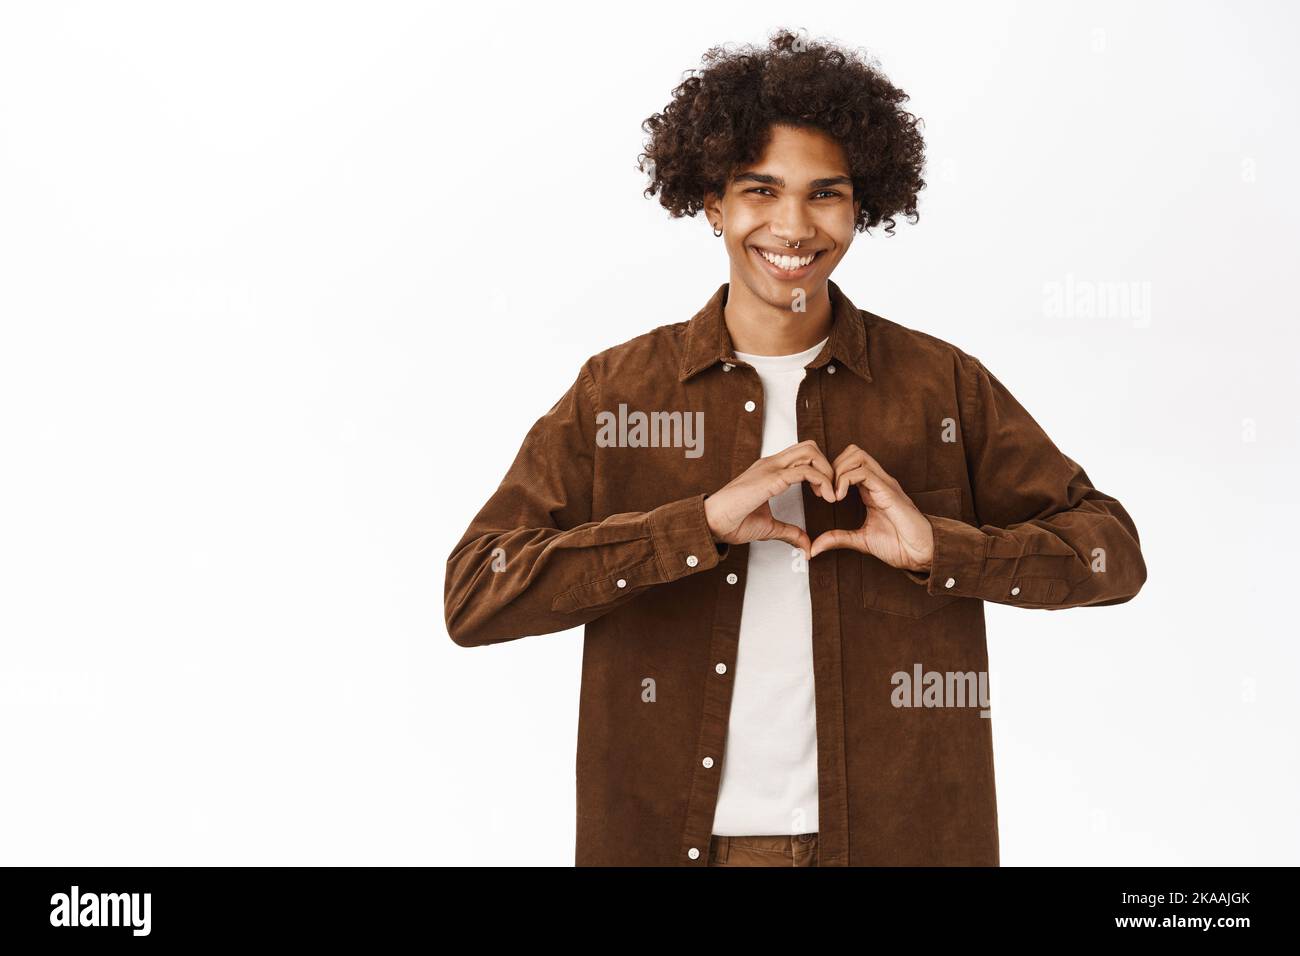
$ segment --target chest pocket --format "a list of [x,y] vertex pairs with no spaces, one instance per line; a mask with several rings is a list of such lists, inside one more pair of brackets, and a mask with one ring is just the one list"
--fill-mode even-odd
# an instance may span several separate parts
[[[914,581],[902,570],[891,566],[873,556],[863,554],[861,558],[862,598],[864,606],[888,613],[913,618],[924,617],[958,599],[958,595],[948,593],[928,594],[926,585]],[[963,520],[960,488],[952,488],[907,493],[921,513]]]

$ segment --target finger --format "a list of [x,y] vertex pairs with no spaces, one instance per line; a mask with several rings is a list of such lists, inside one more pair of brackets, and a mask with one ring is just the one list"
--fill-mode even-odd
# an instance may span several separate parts
[[888,494],[893,492],[893,488],[872,468],[864,461],[856,467],[840,473],[836,486],[837,493],[842,488],[846,494],[851,485],[861,485],[870,492],[876,494]]
[[834,470],[830,462],[814,440],[810,439],[804,443],[807,447],[810,458],[808,463],[820,471],[829,479],[833,482]]
[[832,478],[809,464],[795,464],[786,469],[782,474],[789,478],[791,484],[797,481],[807,481],[821,497],[831,503],[835,502]]
[[790,464],[808,457],[808,450],[811,443],[815,448],[815,442],[809,439],[791,445],[771,456],[770,460],[779,466],[784,467]]
[[797,464],[806,464],[812,466],[825,475],[828,480],[833,482],[834,476],[834,470],[831,464],[813,439],[808,439],[791,446],[773,457],[782,468]]
[[860,453],[846,458],[842,457],[838,459],[835,468],[835,497],[837,501],[843,500],[855,479],[860,480],[864,469],[864,462]]
[[880,475],[863,460],[857,467],[840,473],[837,477],[836,494],[840,497],[847,494],[848,488],[854,485],[859,485],[871,493],[877,495],[883,495],[887,499],[895,493],[894,488]]
[[857,446],[853,444],[849,444],[837,455],[833,463],[833,469],[838,472],[843,467],[847,466],[852,467],[848,463],[861,453],[861,449]]
[[789,464],[796,461],[809,461],[820,460],[829,466],[829,462],[824,454],[814,439],[805,439],[777,453],[772,458],[782,465]]
[[892,486],[899,494],[903,494],[903,490],[901,486],[884,468],[876,459],[864,450],[859,449],[860,454],[868,466],[886,482]]
[[902,487],[893,476],[888,473],[877,459],[858,446],[850,444],[837,457],[834,464],[837,490],[841,499],[847,492],[847,488],[838,480],[841,473],[864,465],[878,475],[900,495],[904,494]]
[[834,464],[836,500],[842,500],[847,495],[851,482],[841,480],[844,473],[849,472],[864,465],[866,461],[866,454],[858,446],[850,444],[837,456]]
[[859,468],[841,475],[841,479],[858,485],[864,501],[882,509],[891,509],[904,503],[914,507],[907,495],[898,490],[866,465],[865,461]]

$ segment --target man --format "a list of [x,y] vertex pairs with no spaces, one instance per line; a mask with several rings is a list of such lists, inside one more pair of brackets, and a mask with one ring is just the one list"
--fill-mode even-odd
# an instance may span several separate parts
[[729,253],[730,277],[691,320],[657,328],[587,359],[569,391],[531,428],[507,475],[456,545],[446,565],[445,618],[453,642],[473,647],[585,626],[577,760],[577,864],[582,865],[999,865],[983,603],[1050,610],[1131,600],[1147,578],[1135,525],[1118,501],[1097,490],[983,363],[952,344],[857,308],[829,277],[859,231],[915,212],[924,149],[905,97],[873,67],[838,49],[780,32],[766,50],[709,51],[706,70],[679,85],[668,108],[646,121],[652,192],[674,216],[704,211]]

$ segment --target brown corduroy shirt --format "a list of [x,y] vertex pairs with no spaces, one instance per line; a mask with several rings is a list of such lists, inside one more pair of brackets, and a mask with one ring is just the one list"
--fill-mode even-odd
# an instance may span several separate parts
[[[951,344],[855,307],[831,281],[832,325],[827,345],[808,366],[797,397],[798,440],[813,439],[831,462],[850,443],[867,451],[899,482],[934,528],[934,558],[929,574],[899,570],[858,551],[836,549],[807,561],[811,599],[818,771],[819,865],[999,865],[991,726],[971,679],[988,674],[983,602],[1046,610],[1125,603],[1147,579],[1136,526],[1121,503],[1096,488],[982,362]],[[587,359],[569,390],[531,427],[509,471],[455,546],[445,568],[445,622],[455,644],[478,647],[585,626],[576,768],[576,864],[705,866],[723,764],[749,547],[714,542],[703,502],[760,457],[764,394],[758,373],[736,357],[724,319],[726,283],[691,320],[657,328]],[[809,538],[831,528],[859,528],[866,514],[856,489],[833,506],[802,485]]]

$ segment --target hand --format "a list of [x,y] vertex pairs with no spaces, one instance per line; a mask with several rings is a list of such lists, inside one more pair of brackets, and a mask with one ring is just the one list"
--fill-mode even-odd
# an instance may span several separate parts
[[792,485],[805,481],[830,504],[836,502],[831,465],[814,441],[809,438],[769,457],[757,460],[748,469],[717,492],[708,496],[704,503],[710,530],[717,541],[734,544],[773,539],[785,541],[809,554],[810,540],[804,528],[774,519],[769,501]]
[[918,510],[896,480],[888,474],[876,460],[855,445],[849,445],[836,457],[833,467],[837,502],[843,499],[851,486],[856,486],[866,508],[867,516],[862,528],[854,530],[834,529],[823,533],[812,543],[810,558],[834,548],[848,548],[872,555],[891,566],[917,572],[929,571],[933,557],[933,528],[925,515]]

